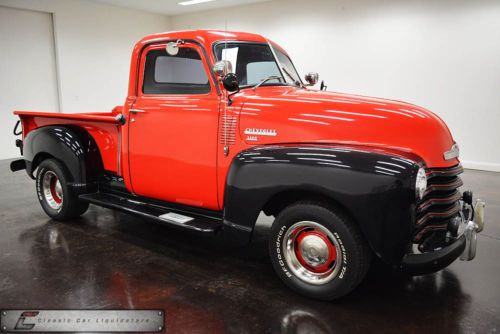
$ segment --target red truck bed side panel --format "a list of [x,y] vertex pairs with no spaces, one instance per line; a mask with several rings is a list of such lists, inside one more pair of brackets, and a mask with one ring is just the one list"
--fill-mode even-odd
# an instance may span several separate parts
[[119,125],[116,121],[113,113],[109,113],[71,114],[40,112],[15,111],[15,114],[21,118],[23,133],[23,139],[31,131],[37,128],[50,125],[69,125],[78,126],[84,128],[94,139],[99,148],[102,157],[105,170],[118,173],[118,147]]

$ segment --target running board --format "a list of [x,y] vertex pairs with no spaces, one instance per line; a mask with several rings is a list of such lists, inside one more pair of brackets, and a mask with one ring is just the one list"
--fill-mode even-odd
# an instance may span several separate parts
[[143,217],[165,225],[174,226],[205,233],[216,233],[222,226],[222,218],[188,210],[188,208],[181,210],[177,204],[175,208],[166,205],[161,205],[145,202],[111,193],[101,192],[95,192],[97,193],[85,194],[78,196],[82,200],[100,206],[125,212]]

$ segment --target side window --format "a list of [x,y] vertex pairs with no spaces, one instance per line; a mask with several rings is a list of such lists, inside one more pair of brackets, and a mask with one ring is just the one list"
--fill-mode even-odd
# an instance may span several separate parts
[[174,56],[167,54],[165,50],[151,50],[146,56],[143,86],[143,94],[204,94],[210,92],[210,83],[201,58],[197,51],[191,48],[179,48],[178,54]]

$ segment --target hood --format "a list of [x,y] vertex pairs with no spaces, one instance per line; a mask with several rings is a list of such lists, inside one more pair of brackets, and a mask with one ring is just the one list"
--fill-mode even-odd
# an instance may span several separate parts
[[296,143],[315,143],[369,146],[399,152],[403,155],[416,155],[422,159],[428,167],[449,167],[457,164],[459,159],[444,160],[444,152],[452,148],[454,141],[448,127],[438,116],[423,108],[407,103],[390,100],[291,87],[260,87],[256,90],[250,89],[242,91],[239,129],[241,138],[249,145]]

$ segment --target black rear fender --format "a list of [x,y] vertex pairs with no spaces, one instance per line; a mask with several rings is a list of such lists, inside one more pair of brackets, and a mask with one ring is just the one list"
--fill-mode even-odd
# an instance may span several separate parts
[[59,160],[65,167],[70,175],[71,185],[75,192],[84,192],[96,190],[98,178],[103,170],[103,165],[101,156],[97,145],[91,135],[82,128],[74,126],[45,126],[29,132],[24,141],[23,149],[24,149],[23,155],[26,165],[26,170],[29,176],[34,178],[33,173],[41,162],[48,158],[53,158]]

